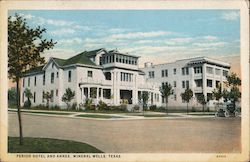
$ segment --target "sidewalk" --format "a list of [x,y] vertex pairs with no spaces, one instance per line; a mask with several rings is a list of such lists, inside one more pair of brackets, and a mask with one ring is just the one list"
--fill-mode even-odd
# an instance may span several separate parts
[[[195,112],[190,112],[189,114],[183,113],[170,113],[166,114],[165,112],[151,112],[147,111],[143,113],[142,112],[138,113],[97,113],[83,112],[63,111],[43,110],[30,110],[24,109],[23,108],[22,113],[34,115],[51,116],[62,117],[75,118],[79,118],[97,120],[137,120],[141,119],[145,120],[158,119],[173,119],[194,118],[209,118],[216,117],[210,112],[211,113]],[[17,109],[8,109],[10,113],[11,112],[17,111]],[[80,115],[87,116],[85,117],[81,117]],[[95,116],[100,116],[98,117]]]

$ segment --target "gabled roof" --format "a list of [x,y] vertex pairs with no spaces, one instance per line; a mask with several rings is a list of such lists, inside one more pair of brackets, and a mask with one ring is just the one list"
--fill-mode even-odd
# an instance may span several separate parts
[[90,60],[90,59],[86,56],[90,53],[86,51],[84,52],[83,52],[77,55],[70,58],[64,62],[63,66],[74,64],[82,64],[89,65],[93,65],[95,66],[96,64]]
[[44,66],[45,65],[40,65],[42,66],[35,67],[30,69],[26,71],[25,71],[24,75],[36,73],[38,73],[42,72],[42,70]]
[[95,50],[91,51],[87,51],[86,56],[96,56],[96,54],[102,51],[107,51],[103,48],[102,48]]
[[59,66],[63,66],[66,61],[65,59],[53,58],[53,59]]

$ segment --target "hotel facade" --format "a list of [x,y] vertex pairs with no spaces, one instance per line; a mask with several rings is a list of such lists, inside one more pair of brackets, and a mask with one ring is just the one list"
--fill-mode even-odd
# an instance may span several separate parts
[[[210,98],[212,98],[212,92],[219,84],[223,87],[227,80],[226,76],[228,75],[230,68],[230,64],[225,62],[205,57],[198,57],[194,58],[186,59],[176,61],[171,63],[166,63],[157,65],[153,65],[153,64],[149,62],[145,63],[145,67],[141,70],[145,72],[146,76],[146,80],[147,82],[164,84],[168,83],[173,87],[174,93],[170,96],[168,101],[168,105],[173,107],[178,106],[178,107],[182,106],[186,106],[186,103],[182,100],[181,95],[185,90],[186,88],[190,88],[193,92],[193,97],[190,102],[190,106],[197,107],[201,106],[197,100],[198,96],[203,94],[206,100],[210,102],[206,103],[208,107],[214,107],[214,100]],[[165,100],[161,99],[161,101],[163,105]]]
[[134,105],[141,104],[142,101],[140,97],[143,91],[149,92],[149,104],[160,106],[161,104],[160,97],[159,84],[146,81],[144,72],[139,69],[138,62],[139,57],[122,53],[116,50],[108,51],[105,48],[92,51],[85,51],[68,59],[50,58],[46,64],[31,70],[27,71],[22,79],[21,98],[21,105],[23,105],[27,99],[24,92],[27,87],[33,95],[31,102],[32,106],[39,105],[44,105],[47,103],[43,97],[43,93],[50,92],[53,96],[50,103],[51,107],[56,105],[65,108],[66,104],[62,101],[62,97],[68,87],[75,92],[75,97],[72,101],[72,103],[77,103],[78,107],[86,102],[86,100],[91,98],[96,105],[100,100],[111,105],[119,105],[126,100],[129,105]]
[[[191,106],[197,107],[201,106],[197,101],[197,97],[202,94],[208,99],[212,97],[212,92],[220,83],[223,87],[230,68],[230,64],[217,60],[204,57],[199,57],[188,59],[179,60],[175,62],[155,65],[149,62],[146,63],[144,68],[139,69],[139,57],[120,52],[116,50],[108,51],[102,48],[97,50],[89,51],[85,51],[68,59],[50,58],[46,64],[30,70],[26,72],[22,80],[21,97],[20,97],[22,107],[27,99],[24,92],[27,87],[33,95],[31,102],[33,106],[46,104],[43,94],[49,91],[52,95],[50,106],[59,106],[65,109],[66,105],[62,100],[62,97],[68,87],[75,92],[75,97],[71,103],[76,103],[78,107],[86,102],[87,99],[92,99],[94,104],[98,104],[100,100],[110,105],[119,105],[126,100],[129,105],[141,105],[142,101],[141,96],[143,91],[149,92],[149,96],[148,105],[165,106],[166,103],[162,97],[159,88],[163,84],[168,83],[172,85],[174,92],[168,99],[168,105],[172,107],[179,107],[186,106],[186,103],[182,100],[181,95],[187,87],[193,91],[194,95],[190,103]],[[210,100],[207,106],[214,107],[214,101]]]

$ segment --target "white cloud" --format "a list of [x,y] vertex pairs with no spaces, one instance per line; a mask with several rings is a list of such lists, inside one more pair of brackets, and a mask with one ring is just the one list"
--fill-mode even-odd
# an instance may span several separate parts
[[222,47],[226,45],[226,42],[201,42],[203,43],[198,42],[197,43],[193,43],[194,46],[203,47]]
[[27,14],[19,13],[19,15],[26,19],[31,19],[36,17],[30,14]]
[[151,32],[133,32],[121,34],[114,34],[109,37],[109,39],[128,39],[143,38],[148,38],[157,37],[161,36],[168,35],[172,34],[172,32],[164,31],[153,31]]
[[210,35],[202,37],[207,40],[212,41],[218,40],[218,37],[214,36],[211,36]]
[[232,11],[230,12],[226,12],[222,13],[221,18],[222,19],[229,21],[234,21],[239,19],[240,13],[237,11]]
[[57,41],[59,45],[67,45],[78,44],[82,44],[83,42],[84,41],[80,38],[76,37],[77,38],[66,39],[62,39]]
[[57,35],[62,36],[66,34],[74,34],[76,31],[73,29],[66,28],[62,28],[62,29],[55,30],[48,32],[52,35]]

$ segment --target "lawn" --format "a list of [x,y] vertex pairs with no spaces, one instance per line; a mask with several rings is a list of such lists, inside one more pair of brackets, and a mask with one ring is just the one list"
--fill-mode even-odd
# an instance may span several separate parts
[[36,138],[24,137],[23,140],[23,145],[19,145],[19,137],[9,137],[8,140],[8,152],[11,153],[103,153],[102,151],[88,144],[74,141],[45,138]]
[[203,113],[198,114],[194,114],[190,113],[191,114],[187,114],[189,115],[202,116],[214,116],[216,114],[214,113],[207,113],[201,114]]
[[[21,112],[28,113],[42,114],[46,114],[61,115],[70,115],[75,113],[65,112],[50,112],[36,111],[22,111],[21,109]],[[8,110],[12,112],[16,112],[18,111],[12,110]]]
[[81,115],[77,115],[77,117],[81,117],[94,118],[103,118],[107,119],[116,118],[123,118],[119,116],[102,115],[95,114],[91,115],[93,114],[83,114]]

